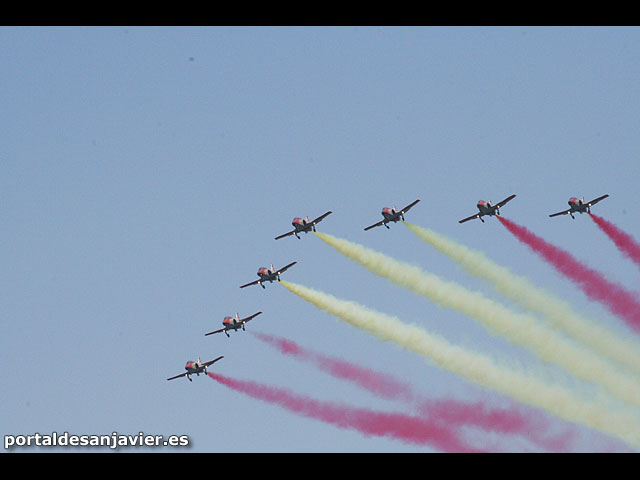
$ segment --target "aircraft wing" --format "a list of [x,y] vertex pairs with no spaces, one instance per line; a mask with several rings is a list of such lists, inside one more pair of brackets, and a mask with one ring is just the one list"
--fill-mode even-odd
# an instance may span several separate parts
[[610,195],[606,194],[593,200],[587,203],[588,206],[590,206],[594,205],[600,201],[608,197]]
[[331,211],[329,211],[325,213],[311,222],[312,225],[315,225],[321,221],[327,216],[333,212]]
[[187,372],[168,378],[167,380],[171,380],[179,378],[187,375],[189,373]]
[[240,286],[240,288],[245,288],[245,287],[257,284],[261,281],[259,280],[255,280],[255,281],[248,283],[244,285]]
[[240,322],[245,323],[249,321],[255,317],[261,314],[263,312],[258,312],[250,316],[240,320]]
[[375,227],[381,226],[386,222],[383,220],[381,221],[376,223],[365,228],[363,229],[366,231]]
[[511,200],[517,196],[514,194],[513,194],[497,204],[496,207],[501,207]]
[[221,359],[225,357],[224,356],[220,356],[215,359],[210,361],[203,364],[204,367],[207,367]]
[[295,230],[293,230],[281,235],[280,235],[274,238],[277,240],[294,234],[295,232]]
[[473,219],[479,218],[480,216],[480,214],[475,214],[473,215],[461,220],[459,220],[459,223],[463,223]]
[[409,209],[416,205],[420,200],[418,199],[402,209],[400,212],[402,214],[406,213]]
[[277,271],[276,274],[278,274],[278,275],[282,273],[292,266],[298,262],[293,262],[289,264]]
[[567,209],[567,210],[559,212],[552,214],[549,215],[549,217],[553,217],[561,215],[565,215],[570,213],[571,209]]
[[222,332],[226,330],[226,328],[221,328],[221,329],[214,331],[206,333],[205,332],[205,336],[206,336]]

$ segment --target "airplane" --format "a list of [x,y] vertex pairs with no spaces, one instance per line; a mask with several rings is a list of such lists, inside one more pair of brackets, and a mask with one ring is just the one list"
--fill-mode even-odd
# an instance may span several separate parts
[[244,288],[253,285],[258,284],[264,288],[263,282],[267,281],[272,282],[276,280],[280,281],[280,275],[285,271],[292,266],[298,262],[293,262],[276,271],[273,266],[273,264],[271,264],[270,268],[262,267],[258,270],[257,274],[261,279],[240,286],[240,288]]
[[459,223],[463,223],[470,220],[478,218],[484,223],[482,216],[487,215],[491,216],[496,215],[500,215],[500,207],[504,206],[508,202],[513,199],[517,195],[513,194],[495,205],[490,202],[486,202],[482,200],[478,201],[477,206],[479,213],[468,217],[459,221]]
[[571,197],[568,202],[570,208],[564,211],[559,212],[549,215],[549,217],[554,217],[556,216],[569,214],[574,220],[575,218],[573,214],[577,212],[581,214],[585,212],[590,213],[590,207],[609,196],[608,193],[589,202],[584,203],[584,196],[581,200],[575,197]]
[[222,325],[223,323],[224,328],[204,334],[206,336],[218,333],[223,332],[229,337],[228,331],[231,330],[237,331],[238,329],[242,328],[243,332],[245,329],[244,324],[263,312],[258,312],[250,316],[242,319],[239,318],[239,314],[237,312],[235,317],[226,316],[223,320]]
[[201,372],[206,374],[208,366],[225,357],[220,355],[219,357],[211,361],[204,363],[202,363],[199,356],[197,361],[188,361],[185,366],[186,372],[167,379],[167,380],[171,380],[179,378],[185,376],[191,381],[190,375],[195,374],[199,376]]
[[383,220],[379,222],[369,226],[363,229],[366,231],[375,227],[382,226],[384,225],[389,230],[388,222],[397,222],[401,220],[403,221],[405,220],[404,215],[407,211],[419,202],[421,200],[416,200],[402,209],[398,211],[395,206],[391,208],[383,208],[381,213],[384,218]]
[[300,240],[298,233],[303,232],[307,233],[310,231],[316,231],[315,226],[327,216],[333,212],[329,211],[314,220],[309,222],[309,217],[301,218],[297,217],[292,220],[292,225],[295,229],[279,236],[275,237],[276,240],[286,237],[290,235],[294,235]]

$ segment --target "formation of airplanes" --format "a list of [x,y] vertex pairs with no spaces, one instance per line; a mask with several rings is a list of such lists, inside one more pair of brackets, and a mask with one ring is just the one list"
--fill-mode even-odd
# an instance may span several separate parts
[[[275,237],[275,241],[293,234],[300,240],[299,233],[316,232],[316,225],[333,212],[328,211],[310,222],[309,216],[294,218],[292,222],[293,230]],[[388,229],[391,222],[405,221],[404,215],[421,200],[417,199],[399,211],[394,207],[386,207],[382,209],[383,220],[364,228],[365,232],[379,226],[384,226]],[[457,221],[463,223],[478,218],[484,223],[483,216],[491,216],[500,215],[500,208],[517,196],[513,194],[494,205],[490,201],[486,202],[482,200],[477,202],[478,213]],[[552,217],[569,214],[575,220],[574,213],[590,213],[591,207],[610,195],[606,194],[588,202],[572,196],[568,202],[570,209],[548,215]],[[276,271],[272,263],[269,268],[265,267],[259,268],[257,274],[259,279],[240,286],[242,288],[257,284],[264,288],[264,282],[280,281],[280,275],[298,262],[294,261]],[[205,336],[223,332],[230,338],[229,331],[245,330],[245,324],[263,312],[257,312],[240,320],[239,313],[234,317],[228,316],[223,319],[223,328],[206,333]],[[208,367],[225,356],[219,356],[213,360],[203,363],[198,356],[197,361],[188,361],[185,366],[185,372],[167,379],[171,380],[185,376],[191,381],[190,376],[194,374],[198,376],[202,373],[206,373]]]

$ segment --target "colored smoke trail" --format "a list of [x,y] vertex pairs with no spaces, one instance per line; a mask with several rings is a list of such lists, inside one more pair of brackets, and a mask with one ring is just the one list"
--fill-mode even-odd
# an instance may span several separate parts
[[546,433],[550,426],[537,412],[526,412],[517,408],[492,408],[480,401],[471,403],[452,400],[437,400],[422,398],[409,384],[390,375],[359,366],[349,362],[322,354],[303,347],[290,340],[260,333],[252,332],[254,336],[277,349],[282,353],[313,364],[321,370],[336,378],[349,381],[366,390],[385,399],[402,401],[416,408],[421,414],[443,422],[450,427],[460,427],[472,424],[485,430],[508,434],[518,434],[535,442],[547,451],[570,451],[573,431],[554,437]]
[[630,235],[620,229],[614,224],[607,220],[589,212],[589,215],[596,224],[614,243],[617,247],[625,256],[633,261],[636,265],[640,267],[640,244]]
[[608,280],[600,273],[584,265],[574,258],[570,253],[547,242],[527,229],[502,217],[497,217],[500,221],[517,239],[526,244],[529,248],[548,262],[559,272],[579,285],[588,297],[605,305],[611,312],[625,321],[631,328],[640,333],[640,300],[621,286]]
[[403,222],[416,236],[456,262],[472,275],[487,281],[500,293],[528,310],[539,313],[551,326],[561,328],[572,337],[611,359],[615,360],[640,374],[640,344],[632,338],[621,338],[595,322],[584,318],[574,311],[569,304],[541,288],[537,287],[525,278],[512,273],[506,268],[495,263],[486,257],[482,252],[469,248],[433,231],[409,223]]
[[292,341],[256,332],[251,332],[254,336],[276,348],[282,353],[314,364],[323,371],[337,378],[350,381],[371,392],[388,399],[399,400],[410,403],[416,402],[417,398],[411,387],[407,384],[390,376],[379,373],[369,369],[363,368],[342,360],[326,356],[302,347]]
[[413,444],[428,445],[447,452],[473,452],[478,450],[469,447],[449,428],[431,420],[419,417],[393,413],[376,412],[369,409],[346,406],[333,402],[321,401],[280,388],[252,381],[246,381],[230,378],[216,373],[208,372],[209,377],[230,388],[248,395],[254,398],[274,404],[305,417],[317,419],[341,428],[357,430],[366,435],[389,437]]
[[635,415],[615,410],[608,401],[601,398],[589,401],[577,396],[571,391],[561,385],[549,384],[538,378],[497,363],[489,357],[451,344],[440,336],[430,333],[416,325],[403,322],[396,317],[380,313],[351,301],[342,300],[323,292],[282,280],[281,285],[304,300],[359,329],[363,330],[384,341],[390,340],[402,347],[431,360],[438,366],[448,371],[462,376],[480,385],[500,392],[522,403],[542,409],[565,420],[578,423],[617,437],[636,448],[640,448],[640,424]]
[[618,370],[605,359],[597,357],[576,343],[568,340],[543,324],[533,315],[514,311],[478,292],[473,292],[454,282],[446,281],[416,266],[399,261],[361,245],[323,233],[314,233],[342,254],[355,261],[371,272],[442,305],[453,309],[478,320],[493,333],[501,336],[516,344],[529,349],[543,361],[556,364],[581,379],[596,383],[621,400],[635,406],[640,406],[640,384],[635,379]]

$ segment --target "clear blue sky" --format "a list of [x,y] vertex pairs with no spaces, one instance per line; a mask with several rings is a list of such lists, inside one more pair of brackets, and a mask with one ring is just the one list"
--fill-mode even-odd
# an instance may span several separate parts
[[[428,397],[500,402],[504,399],[389,343],[383,343],[316,309],[277,285],[238,289],[256,278],[257,267],[298,262],[283,278],[416,322],[458,344],[524,365],[536,362],[531,354],[491,335],[474,320],[435,305],[363,270],[312,235],[273,240],[290,228],[292,217],[333,212],[318,229],[379,250],[499,299],[493,291],[422,242],[400,224],[365,232],[362,228],[381,219],[380,209],[422,199],[406,219],[481,250],[494,260],[559,294],[582,312],[624,332],[624,326],[515,240],[494,218],[459,225],[457,220],[475,213],[478,199],[498,201],[512,193],[519,195],[501,212],[628,286],[638,286],[638,272],[588,218],[548,218],[548,214],[566,208],[568,197],[609,195],[596,211],[640,238],[640,212],[635,206],[640,168],[640,30],[636,28],[548,28],[222,27],[116,27],[0,27],[0,193],[1,197],[0,354],[4,404],[0,418],[0,434],[27,435],[35,433],[122,434],[190,435],[191,451],[298,452],[420,452],[432,449],[360,434],[308,419],[234,392],[205,377],[167,382],[189,359],[225,356],[213,369],[225,375],[269,383],[319,398],[380,410],[401,411],[403,405],[382,400],[283,355],[246,333],[203,337],[228,315],[265,312],[246,328],[291,339],[303,346],[403,377]],[[597,448],[601,437],[585,429],[581,448]]]

